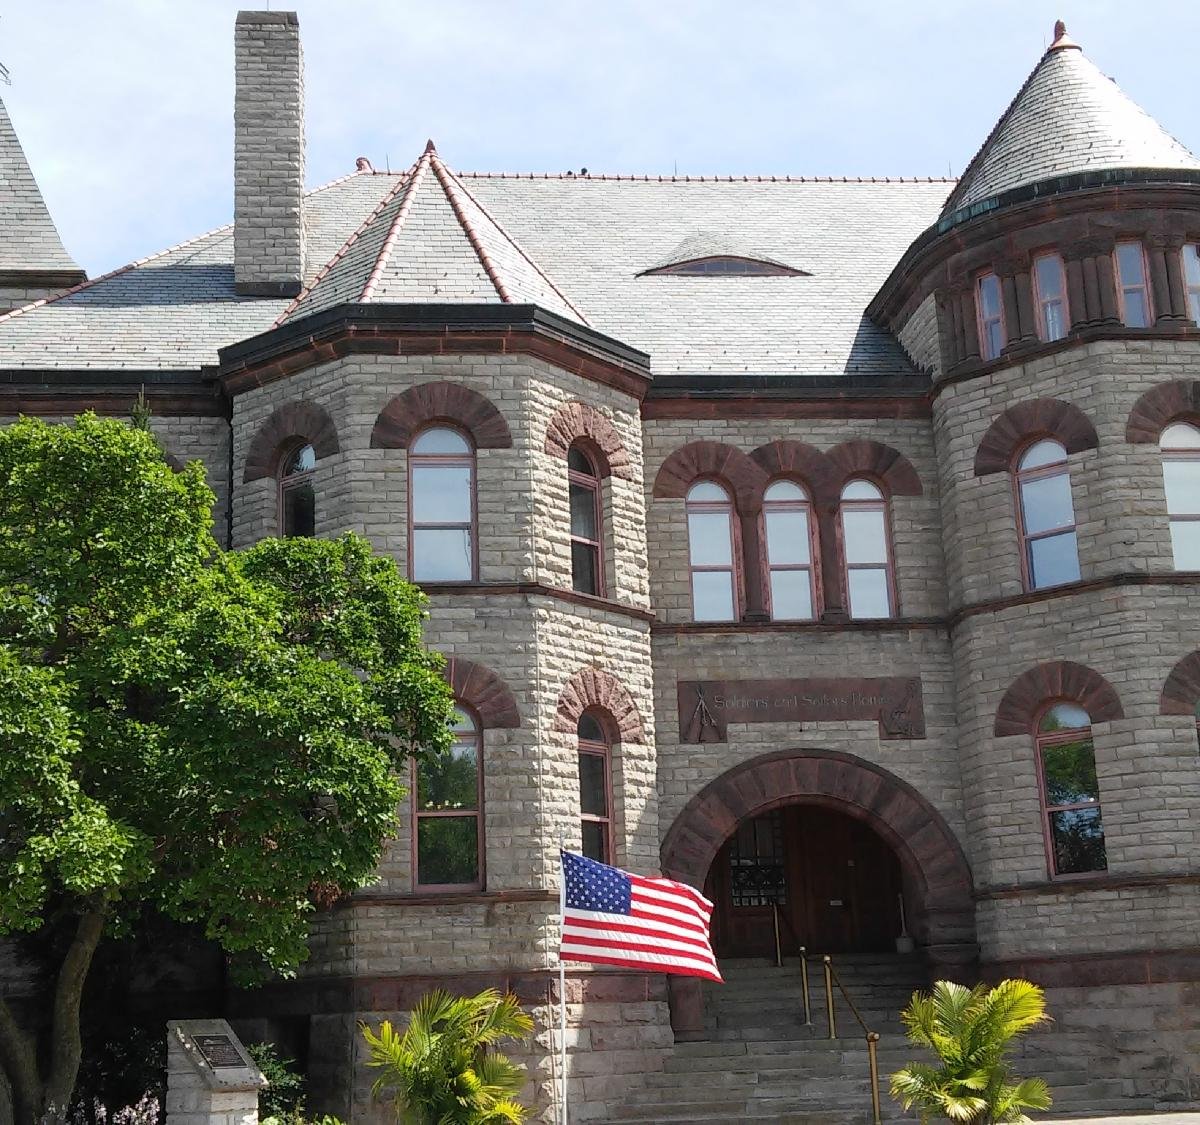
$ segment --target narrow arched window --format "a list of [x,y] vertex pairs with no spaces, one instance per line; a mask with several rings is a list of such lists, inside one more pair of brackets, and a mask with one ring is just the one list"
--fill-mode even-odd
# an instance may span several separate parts
[[1090,716],[1083,708],[1071,703],[1056,703],[1041,715],[1036,732],[1037,759],[1048,863],[1052,875],[1068,875],[1107,870],[1107,864]]
[[1028,589],[1040,589],[1080,580],[1076,530],[1066,449],[1059,441],[1043,438],[1030,445],[1018,460],[1016,477],[1019,500],[1019,520],[1025,581]]
[[846,484],[841,493],[840,517],[844,570],[850,617],[854,619],[888,618],[894,615],[895,605],[892,559],[886,502],[879,487],[868,480],[855,480]]
[[978,278],[976,285],[976,297],[979,339],[982,359],[986,361],[993,360],[1001,354],[1006,342],[1004,315],[1000,281],[996,274],[990,272]]
[[1121,321],[1125,326],[1141,328],[1150,326],[1153,320],[1153,314],[1147,278],[1148,274],[1144,249],[1140,241],[1117,242],[1114,253],[1118,301]]
[[313,480],[316,458],[313,446],[309,444],[294,446],[280,461],[279,484],[279,517],[282,534],[286,537],[312,537],[315,533],[315,494]]
[[767,487],[763,499],[763,520],[765,535],[770,613],[773,620],[810,620],[815,616],[816,588],[813,560],[811,506],[807,492],[799,484],[786,480],[778,480]]
[[1038,335],[1042,341],[1051,342],[1064,338],[1067,334],[1069,325],[1068,301],[1065,272],[1062,258],[1057,252],[1038,255],[1034,260],[1033,278],[1036,302]]
[[604,594],[602,547],[602,511],[599,473],[591,457],[578,446],[572,446],[568,452],[569,501],[570,511],[570,533],[573,589],[586,594],[600,595]]
[[482,759],[480,731],[475,719],[463,708],[455,708],[454,741],[449,752],[430,760],[414,761],[412,786],[414,813],[415,886],[421,889],[481,889],[483,884],[483,836],[480,811],[482,807]]
[[1160,439],[1163,472],[1174,564],[1177,570],[1200,570],[1200,428],[1185,422],[1177,422],[1165,428]]
[[602,722],[593,714],[586,712],[580,718],[578,725],[578,765],[579,775],[582,854],[603,863],[612,863],[612,838],[611,747]]
[[703,481],[693,485],[687,494],[686,503],[689,555],[694,621],[734,621],[737,614],[736,574],[734,540],[733,506],[729,496],[722,486],[712,481]]
[[462,433],[448,428],[433,428],[423,431],[413,442],[409,451],[410,516],[411,526],[409,561],[410,576],[417,581],[470,581],[475,575],[475,460],[473,447]]

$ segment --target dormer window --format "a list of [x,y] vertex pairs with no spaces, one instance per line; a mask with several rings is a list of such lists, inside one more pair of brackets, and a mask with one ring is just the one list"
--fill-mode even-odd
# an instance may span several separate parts
[[738,231],[697,231],[679,242],[668,255],[641,272],[639,276],[742,277],[808,277],[809,273],[783,260],[769,248],[755,244]]
[[1059,341],[1067,335],[1069,322],[1065,272],[1061,256],[1056,253],[1046,253],[1034,258],[1034,283],[1036,299],[1038,336],[1043,342]]
[[1121,242],[1116,245],[1115,254],[1117,285],[1121,321],[1126,327],[1142,328],[1149,327],[1152,322],[1152,314],[1147,282],[1147,271],[1144,250],[1141,242]]
[[1194,244],[1185,244],[1182,249],[1182,260],[1187,302],[1188,314],[1194,323],[1200,324],[1200,245]]
[[977,306],[981,355],[984,361],[996,359],[1004,348],[1006,338],[1001,290],[999,278],[993,273],[987,273],[978,278],[977,285]]
[[642,276],[666,275],[683,276],[765,277],[778,276],[811,276],[802,271],[771,262],[750,258],[734,256],[713,256],[666,266],[645,271]]

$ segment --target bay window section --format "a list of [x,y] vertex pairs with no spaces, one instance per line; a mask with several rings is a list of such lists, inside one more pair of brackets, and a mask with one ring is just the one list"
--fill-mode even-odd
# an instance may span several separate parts
[[1116,245],[1115,252],[1117,287],[1121,320],[1125,326],[1140,328],[1149,327],[1153,321],[1147,279],[1148,274],[1143,246],[1140,242],[1121,242]]
[[735,621],[737,616],[737,602],[733,507],[728,493],[714,481],[701,481],[691,486],[686,499],[689,559],[694,620],[700,622]]
[[765,534],[770,612],[772,620],[810,620],[814,617],[815,591],[811,526],[811,506],[805,489],[792,481],[780,480],[769,485],[763,496],[763,521]]
[[893,617],[894,611],[892,563],[886,506],[883,494],[875,484],[865,480],[856,480],[848,483],[842,491],[840,510],[843,559],[850,618],[855,619],[877,619]]
[[471,445],[461,433],[448,428],[434,428],[423,431],[410,446],[409,454],[410,517],[411,523],[409,560],[410,576],[416,581],[471,581],[475,575],[475,457]]
[[1200,571],[1200,428],[1186,422],[1177,422],[1166,427],[1160,438],[1160,447],[1170,533],[1175,569],[1182,571]]
[[1052,877],[1106,871],[1107,863],[1094,750],[1089,714],[1083,709],[1072,703],[1059,703],[1050,707],[1040,719],[1036,733],[1038,767],[1048,863]]
[[574,590],[588,594],[603,595],[602,550],[602,522],[599,475],[591,457],[574,445],[568,452],[568,476],[572,570],[572,585]]
[[979,277],[976,287],[976,296],[981,356],[985,361],[995,359],[1001,354],[1006,342],[1006,337],[1000,280],[995,273],[989,273]]
[[482,804],[481,738],[476,721],[463,709],[455,709],[454,743],[448,752],[431,760],[413,761],[415,885],[418,889],[482,889],[483,837],[480,812]]
[[1069,320],[1066,280],[1062,258],[1055,253],[1039,255],[1034,262],[1034,283],[1037,313],[1037,323],[1039,338],[1045,342],[1052,342],[1063,338],[1068,334]]
[[1058,441],[1043,438],[1030,446],[1020,458],[1017,467],[1018,516],[1022,548],[1023,567],[1027,588],[1035,590],[1080,580],[1076,531],[1066,450]]
[[601,722],[592,714],[585,712],[580,718],[577,729],[582,855],[607,864],[612,864],[611,767],[611,747]]

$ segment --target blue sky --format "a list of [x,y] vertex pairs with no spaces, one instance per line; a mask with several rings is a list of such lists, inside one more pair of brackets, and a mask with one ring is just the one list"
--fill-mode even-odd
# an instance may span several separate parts
[[[1195,44],[1200,41],[1200,5],[1179,0],[1004,0],[911,0],[904,4],[823,0],[490,0],[274,0],[299,11],[307,66],[309,182],[314,185],[350,172],[359,154],[382,166],[407,167],[431,136],[449,165],[464,170],[636,172],[644,174],[943,175],[959,173],[1045,48],[1058,16],[1097,64],[1192,150],[1200,153],[1200,114],[1195,113]],[[0,59],[12,72],[12,85],[0,89],[68,249],[92,276],[228,221],[232,207],[233,20],[239,4],[216,0],[0,0]]]

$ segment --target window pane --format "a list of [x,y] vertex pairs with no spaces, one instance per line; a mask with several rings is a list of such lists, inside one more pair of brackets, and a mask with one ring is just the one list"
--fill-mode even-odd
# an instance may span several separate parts
[[1200,286],[1200,248],[1195,244],[1186,244],[1183,248],[1183,264],[1186,283],[1190,286]]
[[283,535],[290,537],[312,537],[315,533],[315,494],[311,481],[306,481],[283,488],[282,496],[283,514]]
[[417,883],[424,886],[441,885],[474,884],[479,881],[477,818],[473,815],[464,817],[432,817],[419,819],[417,831]]
[[689,545],[691,565],[732,565],[732,551],[730,518],[727,512],[693,512],[688,513]]
[[1037,468],[1065,461],[1067,456],[1065,449],[1060,443],[1050,440],[1037,441],[1022,456],[1019,463],[1019,468],[1023,470]]
[[580,807],[582,813],[604,817],[608,816],[608,805],[606,775],[606,761],[603,755],[589,753],[579,753]]
[[577,727],[577,734],[580,739],[589,741],[600,742],[605,741],[605,736],[599,721],[592,715],[586,713],[580,717]]
[[810,620],[813,616],[810,575],[808,570],[777,570],[770,573],[770,589],[772,618],[776,620]]
[[583,821],[581,825],[582,831],[582,854],[586,857],[606,864],[609,860],[607,844],[608,825],[593,821]]
[[800,510],[766,511],[765,518],[769,562],[773,565],[806,564],[810,562],[810,548],[807,512]]
[[412,518],[415,523],[471,523],[471,468],[466,465],[427,465],[415,464],[412,469]]
[[1031,541],[1029,545],[1031,584],[1036,589],[1058,585],[1079,580],[1080,574],[1077,550],[1076,535],[1074,531]]
[[732,573],[728,571],[693,571],[693,615],[695,621],[732,621],[734,617],[733,586]]
[[887,563],[884,515],[882,511],[844,509],[842,515],[845,555],[847,563]]
[[1072,525],[1074,521],[1069,474],[1058,473],[1047,477],[1023,480],[1020,487],[1023,509],[1025,528],[1028,535]]
[[413,577],[419,581],[469,581],[472,575],[470,535],[467,529],[416,529],[413,533],[413,550],[412,569]]
[[599,594],[598,567],[598,548],[590,544],[575,541],[571,543],[572,566],[572,586],[575,591],[590,594]]
[[419,435],[411,447],[411,452],[421,454],[468,454],[472,451],[469,442],[460,434],[450,429],[439,428],[427,430]]
[[768,502],[775,501],[804,501],[808,499],[804,489],[792,481],[780,480],[771,484],[764,492],[764,501]]
[[476,744],[473,740],[454,743],[448,753],[420,763],[417,770],[418,806],[419,811],[459,811],[476,810],[478,802],[478,770]]
[[1067,327],[1064,306],[1060,301],[1043,305],[1043,317],[1045,336],[1046,341],[1050,342],[1064,338],[1067,334]]
[[1120,282],[1123,287],[1144,285],[1145,281],[1144,272],[1144,260],[1141,244],[1133,242],[1117,243],[1116,252]]
[[1177,570],[1200,570],[1200,520],[1171,520],[1170,529],[1174,561],[1174,565]]
[[1200,429],[1187,423],[1175,423],[1165,428],[1160,437],[1160,448],[1165,449],[1200,449]]
[[1088,735],[1068,743],[1043,746],[1042,753],[1046,792],[1046,804],[1050,806],[1098,801],[1098,787],[1092,738]]
[[1035,260],[1038,295],[1044,303],[1063,296],[1063,269],[1061,259],[1054,255],[1044,255]]
[[1200,514],[1200,460],[1164,459],[1163,470],[1168,512],[1173,515]]
[[455,717],[451,728],[457,733],[467,733],[474,734],[476,729],[474,721],[469,714],[456,706],[455,711]]
[[862,480],[848,482],[841,494],[842,500],[882,500],[882,493],[877,486],[868,481]]
[[572,535],[594,540],[598,539],[596,515],[596,493],[593,489],[573,483],[569,486],[570,500],[571,528]]
[[709,502],[714,501],[729,502],[729,497],[721,487],[712,481],[702,481],[692,486],[689,490],[687,496],[687,501],[704,501]]
[[1001,313],[1000,284],[998,278],[993,273],[979,279],[978,286],[981,313],[984,319],[999,317]]
[[316,460],[314,448],[310,445],[304,445],[292,453],[288,459],[282,475],[287,476],[313,470]]
[[1053,732],[1085,728],[1089,728],[1091,724],[1090,717],[1086,710],[1076,704],[1068,703],[1058,703],[1049,709],[1039,723],[1039,732]]
[[594,466],[589,458],[577,447],[572,447],[568,453],[568,469],[593,477],[596,475]]
[[855,619],[886,618],[890,616],[888,582],[886,569],[857,569],[848,571],[850,603],[850,616]]
[[1100,808],[1088,808],[1050,814],[1050,824],[1056,873],[1063,874],[1106,870],[1107,866]]

